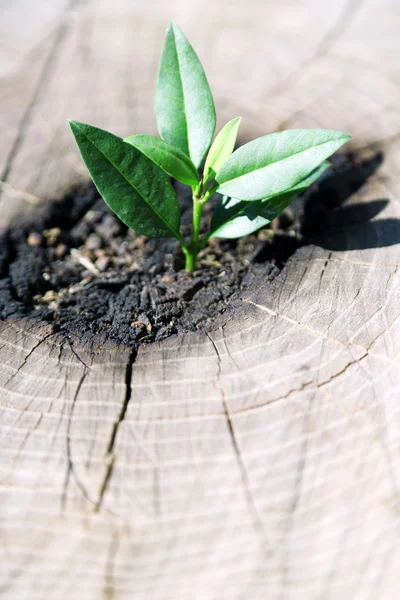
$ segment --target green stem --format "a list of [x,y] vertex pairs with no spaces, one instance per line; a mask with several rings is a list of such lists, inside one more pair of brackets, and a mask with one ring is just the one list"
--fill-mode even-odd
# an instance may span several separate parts
[[185,270],[191,272],[193,272],[195,269],[195,258],[193,254],[189,251],[190,252],[185,253]]
[[200,229],[201,217],[203,206],[202,197],[199,198],[196,194],[193,194],[193,209],[192,230],[192,234],[191,241],[185,253],[185,269],[191,272],[195,270],[197,257],[199,250],[199,241]]

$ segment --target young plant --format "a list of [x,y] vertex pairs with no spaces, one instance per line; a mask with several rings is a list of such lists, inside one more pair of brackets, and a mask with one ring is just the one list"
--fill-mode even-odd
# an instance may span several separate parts
[[[245,145],[233,152],[240,122],[239,117],[228,122],[213,140],[216,124],[216,116],[213,98],[202,66],[194,50],[179,27],[172,22],[167,30],[158,73],[155,108],[158,128],[161,137],[146,134],[132,135],[123,139],[101,129],[75,121],[69,122],[83,159],[99,192],[107,204],[126,225],[141,234],[151,237],[174,237],[180,242],[186,261],[185,269],[194,271],[198,253],[212,237],[237,238],[251,233],[268,224],[321,175],[328,166],[326,159],[351,138],[340,131],[319,129],[290,130],[263,136]],[[176,194],[170,180],[171,177],[191,187],[193,199],[192,238],[187,242],[180,231],[180,211]],[[216,191],[223,196],[212,217],[208,233],[200,240],[200,222],[204,205]],[[204,170],[198,171],[205,158]]]

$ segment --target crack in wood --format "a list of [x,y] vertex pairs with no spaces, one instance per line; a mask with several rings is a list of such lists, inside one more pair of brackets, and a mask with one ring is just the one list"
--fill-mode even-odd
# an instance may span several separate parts
[[38,343],[34,345],[25,357],[22,363],[18,366],[16,370],[8,379],[4,384],[4,385],[1,387],[6,388],[9,384],[14,378],[14,377],[20,373],[21,369],[23,369],[27,363],[27,362],[34,352],[46,341],[51,337],[55,335],[56,335],[57,332],[51,332],[41,339]]
[[107,559],[105,570],[105,579],[104,583],[103,594],[104,600],[114,600],[116,591],[115,588],[115,578],[114,574],[116,558],[119,546],[119,536],[117,531],[115,530],[112,536]]
[[230,437],[241,475],[242,480],[248,507],[257,531],[261,534],[265,545],[267,542],[267,536],[262,519],[257,507],[251,488],[249,477],[242,453],[239,441],[236,432],[233,420],[223,387],[219,384],[221,373],[221,357],[217,345],[209,332],[205,332],[213,347],[217,357],[218,363],[218,374],[214,384],[217,390],[219,390]]
[[[54,564],[90,560],[84,580],[65,581],[76,597],[85,592],[110,600],[121,595],[158,597],[169,587],[179,595],[180,585],[199,598],[226,595],[285,598],[340,593],[347,598],[364,592],[372,597],[390,596],[395,578],[396,523],[398,519],[397,448],[398,326],[396,248],[369,250],[333,255],[326,266],[326,253],[315,251],[306,281],[301,282],[302,265],[292,263],[273,287],[263,283],[252,297],[266,313],[247,307],[232,311],[233,324],[223,335],[211,333],[217,347],[211,348],[210,340],[199,334],[193,348],[192,337],[144,350],[140,367],[146,409],[134,425],[146,432],[145,449],[169,448],[160,467],[163,513],[162,521],[153,513],[137,526],[127,492],[144,490],[150,499],[149,479],[137,479],[137,471],[147,467],[136,452],[136,440],[129,429],[131,410],[121,418],[127,354],[118,357],[103,370],[104,356],[74,348],[93,369],[75,390],[85,365],[70,353],[67,342],[56,336],[28,359],[26,354],[36,338],[4,349],[3,379],[7,379],[25,356],[26,366],[20,364],[19,375],[0,395],[25,417],[20,425],[11,411],[4,414],[4,425],[11,434],[4,447],[4,465],[15,450],[21,458],[4,487],[5,508],[12,510],[4,531],[4,568],[8,570],[6,595],[57,596],[65,582],[53,577]],[[315,103],[315,72],[306,88],[314,92],[312,109],[303,110],[305,123],[325,118],[319,110],[326,100],[338,124],[344,123],[365,140],[378,135],[379,119],[394,116],[395,93],[385,82],[392,52],[379,41],[394,13],[389,5],[372,12],[370,4],[354,28],[356,51],[370,58],[370,70],[377,66],[376,87],[364,72],[352,66],[352,85],[332,90],[329,77],[324,84],[329,93]],[[65,459],[65,432],[69,420],[71,463],[96,502],[105,470],[102,511],[96,518],[71,478],[65,515],[59,520],[60,489],[50,489],[40,475],[43,464],[57,465],[61,436],[61,458]],[[186,491],[193,473],[181,472],[182,454],[170,447],[182,448],[182,440],[204,449],[198,468],[207,493],[196,511],[188,510]],[[392,215],[398,215],[395,137],[384,142],[388,146],[387,183],[378,179],[358,196],[366,203],[377,190],[390,192]],[[347,26],[362,0],[352,0],[345,6],[341,1],[342,21],[338,10],[326,11],[327,22],[317,10],[323,52],[340,26]],[[50,86],[45,80],[27,121],[29,136],[24,131],[8,179],[15,187],[25,145],[31,140],[32,127],[43,127],[39,114]],[[274,560],[265,560],[243,489],[246,476],[275,552]],[[94,65],[104,56],[101,40],[111,12],[103,6],[87,14]],[[328,47],[329,55],[317,64],[329,63],[334,80],[346,79],[345,61],[352,57],[336,57]],[[63,63],[73,56],[87,28],[80,25],[62,46]],[[104,515],[116,502],[128,529],[122,535]],[[20,122],[41,76],[37,68],[18,118]],[[50,120],[57,131],[64,104],[50,110]],[[215,467],[224,473],[228,476],[221,482],[221,497],[215,494]],[[305,59],[322,48],[308,43],[298,49]],[[43,419],[21,408],[31,399],[44,415]],[[76,97],[76,80],[66,81],[62,93]],[[21,179],[37,176],[37,163],[27,164]],[[290,399],[269,409],[265,400],[281,395]],[[57,65],[50,69],[51,87],[55,86],[61,59],[56,57]],[[25,430],[40,427],[40,431],[26,447]],[[50,37],[40,57],[42,70],[54,38]],[[289,24],[299,45],[300,20]],[[126,22],[122,5],[112,30]],[[317,63],[300,66],[302,74],[311,73]],[[335,287],[335,278],[342,268],[347,277]],[[53,195],[52,167],[45,188]],[[108,64],[98,86],[106,89]],[[367,86],[371,99],[358,100]],[[387,134],[397,126],[394,119],[387,123]],[[338,407],[326,402],[331,390]],[[93,457],[93,463],[84,468],[85,454]],[[115,384],[115,404],[110,403],[111,388]],[[104,449],[93,455],[92,442]],[[286,15],[276,9],[283,28]],[[240,29],[240,39],[248,43],[247,33]],[[75,494],[80,504],[69,511]],[[371,43],[369,19],[376,34]],[[102,116],[104,102],[93,111]],[[244,414],[266,405],[264,412]],[[206,373],[204,388],[196,382]],[[122,477],[122,466],[134,479]],[[118,62],[126,35],[118,46]],[[245,475],[237,467],[241,455]],[[73,415],[69,415],[73,395],[75,404]],[[294,126],[303,125],[303,120],[291,120]],[[382,226],[379,237],[391,230]],[[318,275],[323,296],[318,297]],[[113,496],[118,482],[121,494]],[[60,426],[55,421],[61,408]]]
[[71,432],[72,420],[77,400],[83,384],[88,372],[86,367],[80,378],[73,398],[67,426],[66,444],[67,464],[67,470],[63,488],[61,500],[62,512],[65,512],[68,496],[68,488],[71,475],[86,499],[91,503],[93,503],[93,501],[90,497],[86,489],[78,477],[75,470],[72,457],[71,444]]
[[295,76],[297,76],[304,69],[312,65],[314,61],[328,54],[331,48],[340,38],[352,22],[365,0],[349,0],[346,4],[331,28],[330,27],[317,46],[312,55],[304,60],[291,72],[281,81],[267,92],[272,95],[276,95],[283,92],[288,86]]
[[[397,269],[400,265],[395,263],[388,263],[384,264],[380,263],[372,263],[352,261],[340,257],[334,256],[336,257],[331,256],[328,258],[312,258],[312,263],[320,262],[324,262],[324,268],[326,265],[327,261],[331,262],[335,262],[352,265],[358,267],[366,267],[371,268],[386,269],[393,268]],[[291,261],[292,264],[305,262],[309,263],[311,259],[307,258],[305,259],[299,258],[292,258]],[[330,251],[330,255],[333,253]]]
[[352,366],[360,363],[360,361],[367,357],[369,354],[367,351],[364,355],[346,364],[345,367],[338,372],[331,376],[326,380],[320,383],[313,380],[305,382],[299,386],[291,389],[282,396],[270,400],[264,403],[253,404],[252,406],[234,411],[232,411],[232,415],[240,415],[252,412],[252,411],[261,409],[281,401],[289,399],[293,395],[306,390],[321,389],[329,384],[338,377],[343,374]]
[[322,282],[323,277],[327,266],[330,260],[332,253],[330,252],[324,264],[320,274],[318,289],[318,295],[320,295]]
[[[300,449],[296,472],[292,498],[287,513],[287,517],[283,529],[282,537],[284,546],[284,557],[282,561],[282,597],[285,596],[286,589],[290,586],[289,571],[289,555],[290,539],[292,534],[294,517],[300,500],[305,468],[306,464],[309,439],[305,434]],[[305,422],[303,430],[305,433],[310,427],[310,413],[312,406],[312,401],[310,399],[308,411],[305,416]]]
[[129,355],[125,372],[125,394],[121,409],[117,419],[114,423],[112,428],[109,442],[107,447],[106,454],[107,468],[100,489],[97,502],[96,500],[94,511],[97,512],[100,510],[104,496],[108,488],[112,475],[115,464],[116,457],[114,453],[114,449],[119,429],[121,424],[124,420],[126,415],[129,403],[131,398],[132,388],[131,384],[132,378],[133,365],[137,355],[137,350],[132,350]]
[[60,24],[54,35],[54,40],[44,64],[39,80],[34,91],[31,99],[21,119],[17,134],[9,152],[0,179],[4,185],[7,181],[10,173],[21,146],[24,140],[24,136],[30,124],[34,110],[40,97],[44,87],[50,76],[58,58],[58,51],[64,41],[68,28],[68,17],[78,4],[80,0],[70,0]]
[[79,361],[87,370],[91,370],[91,366],[90,368],[86,363],[78,354],[74,348],[72,340],[68,337],[65,338],[72,352]]
[[241,298],[242,301],[254,306],[259,309],[264,311],[271,315],[271,316],[281,318],[286,321],[292,324],[303,328],[311,333],[315,334],[322,339],[329,341],[336,345],[347,348],[351,346],[356,348],[364,352],[367,350],[359,344],[349,343],[343,342],[335,338],[330,337],[323,332],[310,326],[295,320],[285,315],[279,313],[265,306],[256,303],[246,298]]

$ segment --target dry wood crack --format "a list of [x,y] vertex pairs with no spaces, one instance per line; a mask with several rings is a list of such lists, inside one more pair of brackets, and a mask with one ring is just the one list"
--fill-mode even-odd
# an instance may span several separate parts
[[[123,344],[113,315],[126,309],[132,289],[111,306],[100,341],[54,331],[51,323],[18,312],[27,293],[27,276],[5,271],[0,292],[7,288],[6,319],[0,323],[0,589],[4,599],[55,600],[188,600],[304,600],[387,600],[400,597],[398,537],[399,501],[400,279],[399,275],[400,217],[398,42],[398,8],[395,0],[382,3],[348,0],[331,3],[284,0],[275,6],[254,0],[235,4],[205,0],[185,5],[183,24],[209,72],[222,123],[242,113],[245,140],[280,128],[333,127],[353,134],[353,150],[384,149],[384,158],[359,166],[362,177],[340,174],[344,192],[340,201],[327,190],[325,206],[316,198],[312,215],[318,227],[304,233],[308,241],[287,263],[289,239],[283,237],[279,274],[268,281],[259,274],[230,304],[215,328],[196,330],[141,347],[134,357]],[[4,51],[16,66],[2,81],[1,227],[7,230],[18,214],[30,219],[58,198],[85,178],[65,122],[73,116],[124,136],[139,130],[154,132],[149,82],[154,80],[167,15],[177,10],[176,2],[140,3],[129,0],[73,3],[63,0],[42,3],[41,9],[28,0],[4,7],[1,70],[6,66]],[[80,213],[72,195],[56,225],[43,221],[36,233],[57,227],[77,237],[85,232],[85,210],[98,211],[93,196]],[[143,313],[158,302],[154,275],[142,291]],[[48,243],[43,238],[41,244],[18,255],[19,265]],[[115,295],[95,286],[87,297],[118,296],[114,280]],[[156,305],[166,314],[179,297],[167,282],[176,299]],[[0,248],[0,256],[18,257],[8,246]],[[41,286],[46,259],[36,274]],[[128,317],[122,337],[132,331]],[[50,292],[55,280],[37,292]],[[117,332],[113,342],[103,332]],[[200,293],[188,285],[187,295]],[[270,260],[264,252],[257,260]]]
[[[312,66],[315,61],[328,53],[332,47],[340,38],[344,31],[348,28],[365,1],[366,0],[347,0],[337,19],[327,31],[322,39],[315,48],[311,57],[307,58],[302,62],[285,78],[268,92],[272,95],[282,94],[287,88],[291,81],[304,70]],[[282,127],[281,123],[278,127]]]
[[[7,160],[0,178],[3,184],[7,183],[8,177],[13,166],[14,161],[18,154],[23,143],[25,134],[30,125],[33,115],[34,110],[46,84],[50,77],[55,64],[58,58],[58,52],[65,38],[67,31],[67,24],[68,18],[72,10],[79,4],[80,0],[70,0],[65,12],[65,17],[62,19],[58,29],[55,33],[53,43],[49,51],[40,77],[31,99],[22,118],[17,135],[8,155]],[[34,198],[34,195],[29,194],[29,197]]]
[[50,338],[57,334],[55,332],[51,332],[46,335],[35,344],[28,353],[25,357],[21,364],[17,367],[14,373],[8,378],[4,384],[5,389],[9,384],[18,374],[25,366],[30,358],[36,350]]
[[232,415],[226,398],[224,389],[221,383],[221,357],[217,346],[211,334],[207,332],[205,332],[212,345],[217,357],[218,365],[219,370],[215,382],[215,387],[221,394],[221,399],[224,412],[234,451],[240,471],[244,489],[247,500],[250,513],[252,516],[257,531],[261,534],[265,548],[265,552],[269,553],[272,549],[262,522],[262,518],[258,510],[256,502],[251,489],[251,484],[242,452],[235,428]]
[[87,375],[87,368],[85,367],[84,371],[80,378],[74,394],[68,419],[66,440],[67,469],[62,495],[61,506],[63,511],[65,511],[68,498],[68,488],[71,475],[84,496],[89,502],[93,503],[86,489],[80,480],[76,473],[72,456],[71,445],[71,426],[75,408],[80,391]]
[[99,496],[95,506],[95,511],[99,511],[102,505],[103,499],[109,485],[112,475],[116,458],[114,451],[116,441],[120,425],[124,421],[128,408],[132,392],[132,378],[133,366],[137,353],[136,349],[130,352],[126,366],[125,375],[125,393],[120,412],[117,419],[113,425],[109,442],[108,443],[106,454],[106,470],[104,478],[100,487]]
[[[71,351],[78,360],[85,368],[86,370],[90,370],[91,366],[90,368],[86,363],[79,355],[76,351],[73,344],[72,340],[68,337],[64,337],[67,342],[71,350]],[[60,345],[60,349],[62,349],[62,345]]]

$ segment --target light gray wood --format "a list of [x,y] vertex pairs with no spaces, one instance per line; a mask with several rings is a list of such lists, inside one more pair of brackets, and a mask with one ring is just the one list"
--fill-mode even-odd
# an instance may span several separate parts
[[[28,112],[8,109],[0,165],[9,164],[0,202],[1,226],[20,212],[28,213],[85,177],[65,122],[67,116],[89,121],[122,134],[155,129],[152,104],[155,75],[164,26],[173,17],[187,32],[205,63],[223,120],[243,115],[244,137],[283,127],[318,126],[342,129],[354,134],[353,148],[381,147],[385,154],[383,166],[347,204],[363,207],[380,198],[390,202],[371,222],[332,221],[320,245],[310,245],[295,254],[278,277],[233,301],[225,325],[211,333],[180,336],[141,349],[133,363],[129,351],[107,342],[84,348],[52,334],[48,326],[27,321],[3,323],[0,328],[0,553],[0,595],[7,600],[187,600],[307,599],[393,600],[399,597],[399,480],[400,294],[399,261],[400,224],[398,3],[348,0],[334,3],[303,1],[225,3],[208,0],[186,2],[101,1],[60,6],[57,44],[50,35],[39,61],[22,66],[5,85],[10,98],[15,92],[30,107]],[[48,35],[48,19],[44,20],[43,36]]]

